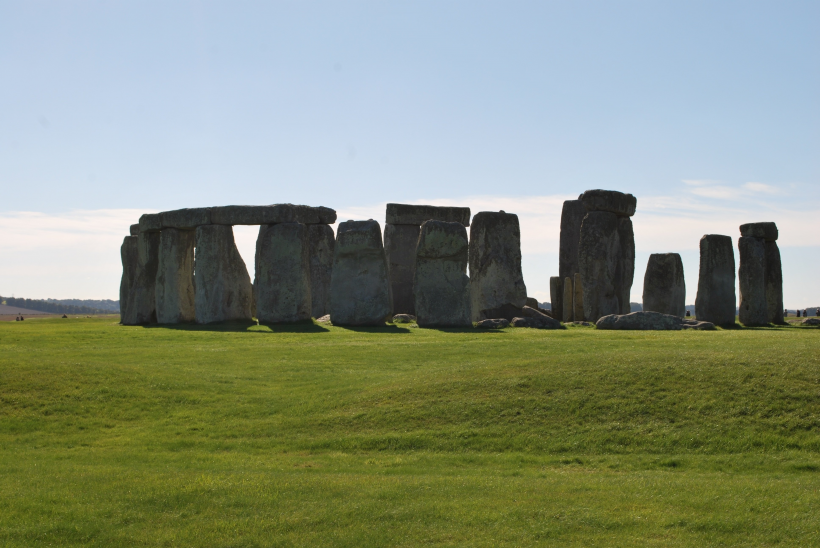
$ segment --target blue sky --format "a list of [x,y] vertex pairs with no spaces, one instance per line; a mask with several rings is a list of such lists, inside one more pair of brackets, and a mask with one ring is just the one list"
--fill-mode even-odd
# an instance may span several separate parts
[[[521,216],[525,277],[530,293],[544,300],[557,265],[557,224],[561,201],[593,187],[622,190],[637,195],[636,242],[639,253],[632,299],[638,301],[648,253],[676,251],[684,255],[689,302],[693,302],[697,279],[697,240],[705,232],[739,236],[739,223],[772,219],[780,225],[788,306],[819,305],[820,291],[811,274],[820,267],[820,83],[820,2],[141,2],[137,3],[4,1],[0,6],[0,254],[0,294],[37,297],[117,298],[119,241],[140,212],[209,205],[293,202],[335,207],[344,219],[367,215],[384,222],[384,202],[445,203],[516,212]],[[243,254],[251,253],[253,233],[241,228],[236,232]],[[43,271],[56,262],[64,272],[59,280]]]

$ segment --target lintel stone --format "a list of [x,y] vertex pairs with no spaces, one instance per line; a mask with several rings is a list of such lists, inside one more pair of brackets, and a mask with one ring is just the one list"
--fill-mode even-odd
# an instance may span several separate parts
[[159,213],[155,214],[144,214],[140,217],[139,222],[139,228],[140,232],[159,232],[162,227],[161,221],[161,217]]
[[760,222],[756,223],[748,223],[740,226],[740,232],[742,237],[747,237],[760,238],[769,241],[776,241],[778,238],[778,229],[775,222]]
[[188,208],[184,209],[174,210],[160,213],[162,228],[186,229],[191,230],[199,226],[211,224],[210,213],[210,208]]
[[420,226],[424,221],[433,220],[448,222],[457,222],[468,228],[470,221],[470,208],[466,207],[448,207],[425,205],[419,205],[388,203],[386,207],[386,223],[397,225],[413,225]]

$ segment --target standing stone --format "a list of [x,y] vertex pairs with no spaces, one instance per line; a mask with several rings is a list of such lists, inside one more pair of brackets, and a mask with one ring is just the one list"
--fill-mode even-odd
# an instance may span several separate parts
[[678,253],[666,253],[664,254],[652,254],[649,258],[644,280],[642,304],[643,311],[650,311],[668,315],[684,317],[685,313],[685,284],[682,260]]
[[574,276],[573,287],[573,297],[574,301],[573,306],[574,306],[573,311],[574,321],[584,321],[585,318],[583,304],[583,284],[580,273],[576,273]]
[[520,315],[521,308],[526,304],[527,293],[521,267],[520,228],[517,215],[500,212],[480,212],[474,216],[470,233],[469,256],[471,287],[471,303],[473,320],[478,321],[489,318],[504,318],[509,320]]
[[560,232],[559,261],[559,278],[563,279],[567,277],[572,277],[579,272],[579,247],[581,226],[587,211],[583,204],[580,200],[568,200],[563,203]]
[[415,304],[413,292],[414,275],[416,264],[416,248],[420,232],[420,225],[402,225],[386,224],[384,232],[384,244],[388,263],[389,275],[393,300],[393,310],[397,313],[402,313],[415,315]]
[[634,278],[635,262],[635,247],[633,227],[631,219],[627,217],[619,217],[618,224],[619,249],[615,287],[620,309],[620,314],[627,314],[631,313],[630,297]]
[[166,228],[161,231],[155,294],[157,322],[161,324],[174,324],[195,321],[194,254],[196,239],[195,231]]
[[310,250],[307,225],[291,222],[267,226],[260,230],[257,245],[257,254],[254,287],[254,295],[256,306],[256,317],[260,323],[291,323],[311,319]]
[[196,228],[196,259],[195,284],[196,322],[202,324],[233,320],[248,320],[252,319],[253,293],[250,279],[244,262],[236,247],[232,227],[227,225],[206,225]]
[[588,321],[595,322],[601,317],[613,314],[620,314],[622,310],[616,286],[619,276],[620,239],[618,232],[618,218],[614,213],[602,211],[590,211],[583,221],[580,244],[580,271],[584,292],[584,316]]
[[468,264],[468,241],[466,228],[460,223],[428,220],[422,223],[416,253],[414,283],[413,287],[417,324],[421,327],[472,327],[472,320],[470,306],[470,280],[466,273]]
[[564,291],[563,298],[563,311],[562,320],[565,322],[572,322],[574,314],[574,300],[573,279],[569,277],[564,278],[563,291]]
[[144,232],[140,231],[137,242],[137,267],[130,293],[128,300],[128,307],[125,318],[121,318],[121,322],[126,325],[139,325],[157,322],[156,312],[155,289],[160,241],[160,232]]
[[335,241],[335,236],[332,228],[326,224],[308,225],[308,231],[310,254],[311,317],[319,318],[329,313],[330,307],[330,287]]
[[768,317],[769,322],[777,324],[784,324],[783,310],[783,302],[782,269],[779,249],[775,241],[765,241],[766,259],[766,294]]
[[700,241],[700,259],[698,288],[695,306],[695,315],[698,321],[706,321],[718,325],[729,325],[735,323],[736,298],[735,287],[735,264],[731,237],[722,235],[704,235]]
[[564,292],[562,280],[561,276],[554,276],[550,278],[550,288],[551,308],[552,316],[556,319],[561,320],[563,317],[563,294]]
[[738,241],[740,263],[738,276],[740,295],[739,318],[740,322],[745,325],[766,325],[768,321],[768,309],[766,295],[766,248],[764,239],[749,237],[741,237]]
[[121,258],[123,269],[120,288],[120,310],[121,320],[124,324],[128,314],[130,294],[135,280],[138,267],[138,235],[125,236],[121,249]]
[[392,314],[392,299],[388,277],[387,263],[384,251],[379,223],[373,220],[343,222],[338,226],[331,279],[330,298],[330,314],[333,325],[362,326],[382,326]]

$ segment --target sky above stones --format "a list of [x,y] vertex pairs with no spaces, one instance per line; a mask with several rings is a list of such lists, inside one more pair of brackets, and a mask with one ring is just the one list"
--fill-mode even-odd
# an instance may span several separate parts
[[[532,296],[548,301],[549,279],[558,269],[558,231],[562,201],[591,188],[617,189],[639,197],[635,223],[637,258],[632,300],[640,303],[645,264],[651,252],[681,252],[686,274],[688,304],[695,301],[699,238],[707,232],[738,236],[740,223],[772,220],[780,227],[787,307],[819,305],[820,214],[820,4],[816,2],[428,2],[27,2],[10,0],[0,6],[0,257],[0,294],[40,298],[117,298],[120,271],[119,246],[128,226],[144,212],[196,206],[293,202],[334,207],[342,220],[373,217],[383,223],[385,202],[470,206],[473,212],[503,209],[520,215],[525,281]],[[252,264],[256,228],[240,227],[235,234],[246,262]]]

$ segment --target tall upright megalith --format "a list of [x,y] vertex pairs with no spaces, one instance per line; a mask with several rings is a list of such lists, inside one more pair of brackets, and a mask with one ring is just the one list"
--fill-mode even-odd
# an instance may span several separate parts
[[587,211],[581,226],[579,245],[579,268],[583,290],[584,317],[588,321],[596,322],[600,317],[612,314],[626,314],[630,312],[630,293],[633,281],[635,248],[631,217],[636,211],[636,197],[616,191],[598,190],[588,190],[578,198]]
[[335,242],[335,236],[332,228],[326,224],[310,224],[308,230],[310,257],[311,317],[319,318],[329,313],[330,307],[330,288]]
[[579,270],[579,247],[581,226],[587,211],[581,200],[568,200],[563,203],[560,228],[559,261],[559,276],[563,279],[567,277],[573,277]]
[[642,304],[642,310],[682,317],[685,317],[685,298],[686,294],[683,264],[680,255],[676,253],[665,253],[661,254],[650,254],[644,280]]
[[704,321],[719,325],[730,325],[735,323],[736,300],[735,283],[735,264],[733,251],[732,240],[730,236],[712,234],[703,236],[700,241],[700,259],[698,285],[695,307],[695,314],[698,321]]
[[550,289],[551,311],[552,317],[560,321],[563,319],[563,300],[564,294],[563,283],[563,279],[557,276],[550,277]]
[[194,255],[196,240],[195,231],[170,228],[163,228],[160,237],[159,255],[155,294],[157,322],[161,324],[175,324],[195,321]]
[[254,295],[256,306],[256,316],[260,323],[291,323],[311,319],[310,252],[308,227],[300,223],[290,222],[272,225],[261,228],[257,244],[257,254],[254,287]]
[[746,223],[740,226],[741,237],[738,242],[740,263],[738,272],[740,291],[739,320],[745,325],[764,325],[770,323],[783,323],[782,280],[782,269],[779,249],[776,242],[779,235],[775,222]]
[[462,223],[427,220],[421,225],[416,254],[414,281],[414,294],[417,322],[420,327],[470,327],[472,323],[470,304],[470,280],[467,275],[468,257],[468,241],[466,229]]
[[128,308],[125,317],[121,318],[121,322],[126,325],[138,325],[156,322],[155,284],[158,265],[160,238],[159,214],[146,214],[141,216],[139,225],[140,229],[137,244],[138,258],[136,271],[128,300]]
[[765,241],[766,253],[766,296],[768,321],[777,324],[784,324],[783,284],[781,258],[778,246],[776,241]]
[[392,301],[386,260],[379,223],[373,220],[366,221],[347,221],[339,224],[336,239],[330,289],[330,314],[333,325],[356,326],[374,326],[383,325],[392,314]]
[[232,320],[248,320],[252,318],[253,296],[251,283],[246,266],[235,244],[232,225],[200,225],[196,230],[196,259],[195,284],[196,322],[202,324]]
[[128,310],[129,306],[131,289],[135,280],[138,267],[138,235],[125,236],[121,249],[121,258],[123,269],[120,288],[120,313],[123,324],[128,316]]
[[416,247],[420,232],[420,226],[424,221],[431,220],[461,223],[464,227],[469,226],[470,216],[470,209],[462,207],[446,207],[389,203],[386,207],[386,221],[384,233],[384,249],[387,257],[394,313],[414,314],[415,302],[413,292]]
[[520,227],[517,215],[501,212],[481,212],[474,215],[470,232],[469,257],[471,288],[471,305],[473,321],[480,321],[485,319],[502,318],[510,320],[521,315],[521,309],[526,305],[527,293],[521,267]]

